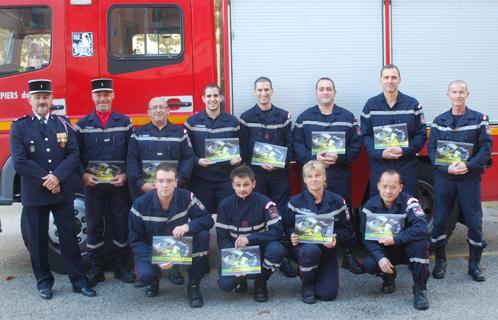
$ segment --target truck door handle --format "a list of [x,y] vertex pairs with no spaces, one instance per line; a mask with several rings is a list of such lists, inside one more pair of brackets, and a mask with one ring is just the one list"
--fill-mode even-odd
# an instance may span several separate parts
[[64,109],[64,105],[52,105],[50,109],[53,110],[62,110]]
[[171,99],[167,101],[168,107],[187,107],[192,106],[192,102],[183,102],[177,99]]

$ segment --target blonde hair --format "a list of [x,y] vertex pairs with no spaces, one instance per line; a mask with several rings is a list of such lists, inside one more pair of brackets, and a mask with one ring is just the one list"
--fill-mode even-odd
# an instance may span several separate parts
[[[307,176],[313,170],[317,171],[318,172],[326,178],[326,171],[324,166],[322,162],[315,160],[310,160],[304,165],[302,170],[303,178]],[[326,188],[326,181],[324,185]]]

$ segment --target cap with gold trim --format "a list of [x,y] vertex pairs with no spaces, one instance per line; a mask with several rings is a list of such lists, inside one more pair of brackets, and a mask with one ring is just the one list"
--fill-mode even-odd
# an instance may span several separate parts
[[52,84],[51,80],[43,79],[34,79],[36,80],[32,80],[28,81],[29,92],[30,94],[39,93],[52,93]]
[[92,93],[94,93],[102,91],[113,91],[113,84],[112,79],[104,78],[97,78],[99,79],[94,79],[91,81],[92,85]]

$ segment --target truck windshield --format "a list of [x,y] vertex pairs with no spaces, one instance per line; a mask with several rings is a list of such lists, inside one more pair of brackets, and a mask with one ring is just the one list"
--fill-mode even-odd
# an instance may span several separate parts
[[0,7],[0,77],[40,69],[45,67],[50,63],[51,55],[52,12],[50,8],[42,6],[36,6],[32,7]]

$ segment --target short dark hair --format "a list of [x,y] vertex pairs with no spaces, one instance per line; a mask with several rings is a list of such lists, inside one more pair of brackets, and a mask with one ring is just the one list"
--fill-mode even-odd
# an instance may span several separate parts
[[155,177],[159,171],[172,172],[175,174],[175,179],[177,175],[177,173],[176,168],[170,164],[166,163],[162,163],[158,165],[155,170]]
[[206,94],[206,90],[209,89],[214,88],[218,89],[218,92],[221,96],[221,89],[219,85],[215,83],[208,83],[208,84],[204,86],[203,93],[204,96]]
[[398,176],[399,183],[402,184],[403,184],[403,181],[400,173],[397,171],[393,169],[386,169],[379,177],[378,182],[380,182],[383,176],[387,174],[388,175],[394,175]]
[[318,88],[318,83],[323,80],[326,80],[331,82],[334,90],[336,90],[334,81],[331,78],[327,77],[323,77],[319,78],[316,82],[315,86],[315,90],[319,89]]
[[398,67],[396,65],[392,64],[387,64],[383,66],[380,73],[380,77],[382,77],[382,74],[384,70],[389,69],[395,69],[397,72],[399,77],[401,77],[400,71]]
[[272,86],[272,82],[268,77],[262,76],[258,77],[254,82],[254,89],[256,89],[256,87],[257,83],[266,82],[268,82],[270,84],[270,88],[274,89],[273,88]]
[[251,179],[249,180],[255,181],[255,174],[253,170],[249,167],[244,165],[242,165],[232,170],[230,177],[232,181],[236,178],[236,177],[241,179],[244,178],[248,177]]

